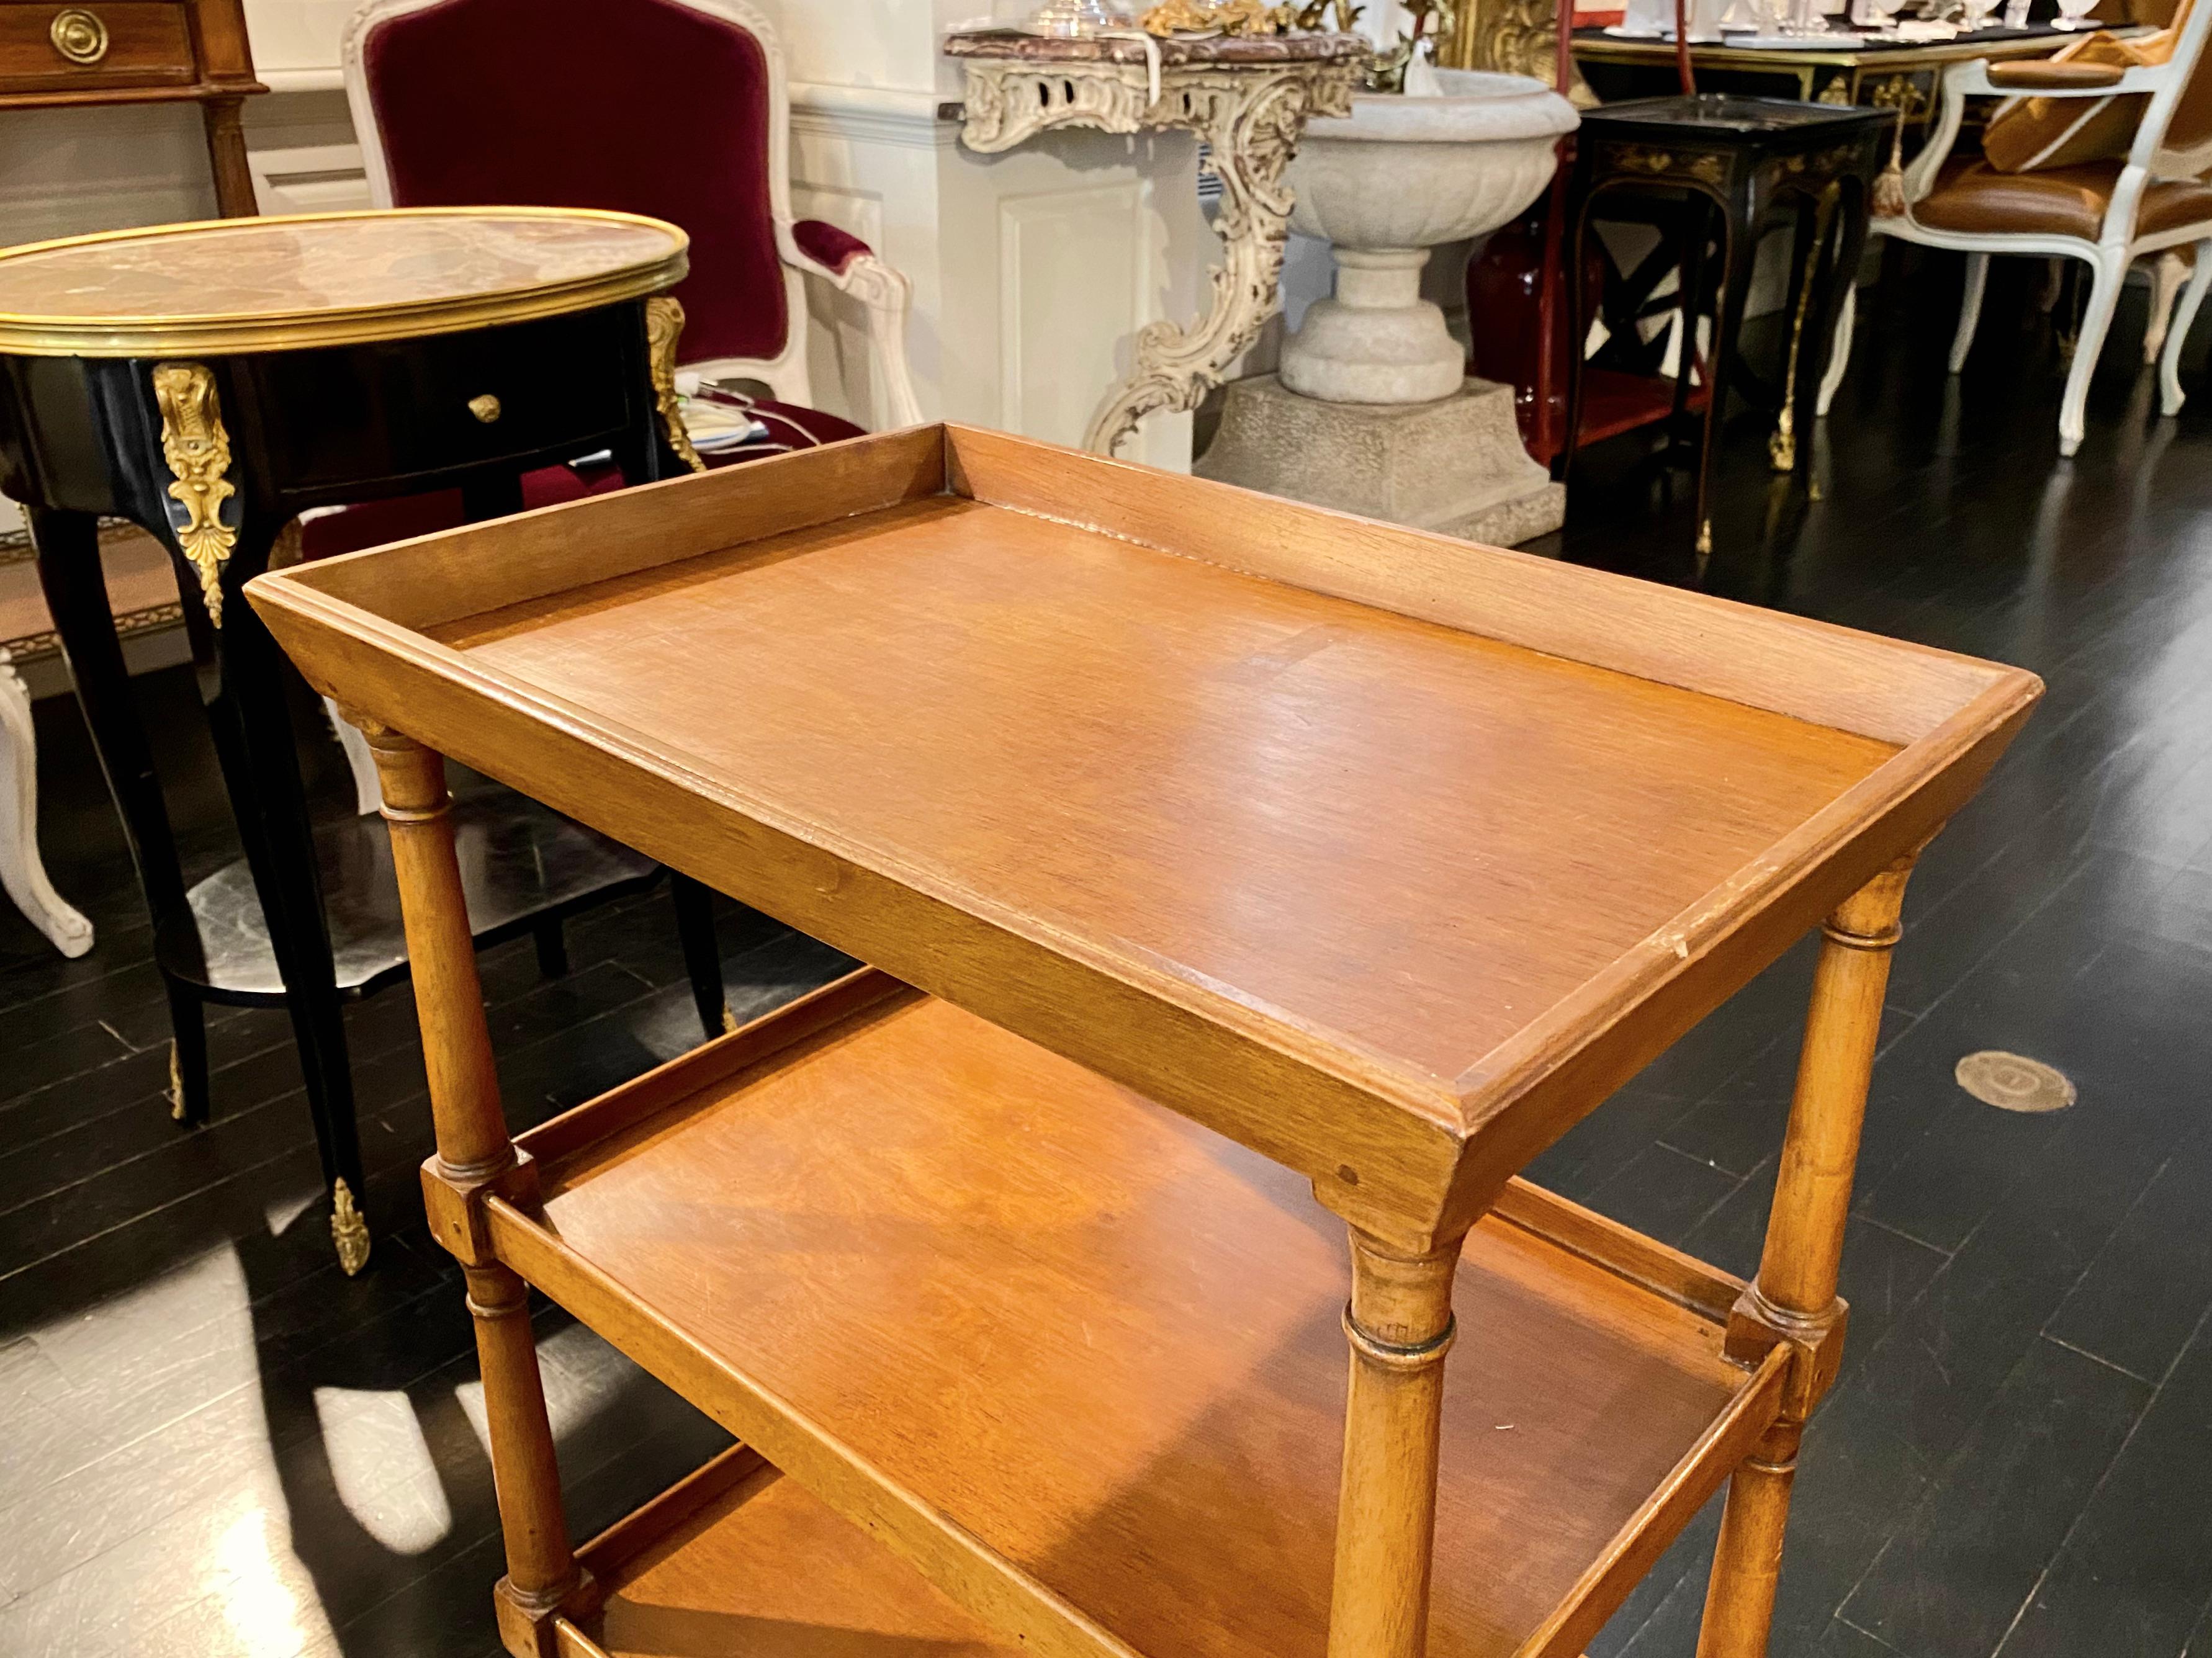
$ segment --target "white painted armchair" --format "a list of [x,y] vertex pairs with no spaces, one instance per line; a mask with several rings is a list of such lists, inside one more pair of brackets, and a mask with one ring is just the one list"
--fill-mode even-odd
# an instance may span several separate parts
[[[1976,61],[1953,65],[1944,75],[1941,110],[1929,142],[1905,173],[1905,212],[1874,220],[1875,231],[1925,246],[1959,250],[1968,255],[1964,299],[1948,362],[1952,374],[1961,370],[1975,332],[1990,256],[2000,253],[2071,258],[2091,266],[2091,287],[2062,399],[2059,422],[2060,452],[2071,457],[2084,440],[2087,393],[2128,270],[2136,261],[2188,244],[2196,246],[2196,270],[2164,333],[2160,361],[2162,414],[2177,414],[2185,400],[2177,370],[2183,343],[2212,276],[2212,188],[2199,178],[2209,159],[2205,143],[2168,143],[2173,117],[2203,58],[2212,3],[2191,6],[2166,62],[2130,67]],[[1984,161],[1953,156],[1968,97],[2112,100],[2132,94],[2146,99],[2125,156],[2035,171],[1999,172]],[[1844,370],[1849,336],[1841,331],[1820,403],[1824,412]]]

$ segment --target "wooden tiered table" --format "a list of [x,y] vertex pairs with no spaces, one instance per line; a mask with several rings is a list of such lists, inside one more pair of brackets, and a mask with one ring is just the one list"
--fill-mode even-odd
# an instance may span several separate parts
[[[975,430],[896,433],[260,577],[247,592],[308,676],[370,726],[405,899],[438,1136],[424,1181],[434,1230],[465,1265],[477,1325],[509,1568],[495,1604],[515,1655],[885,1652],[1241,1658],[1575,1655],[1709,1494],[1733,1479],[1707,1615],[1706,1658],[1762,1649],[1798,1436],[1840,1353],[1837,1262],[1883,987],[1909,859],[1975,788],[2040,691],[2027,673]],[[453,756],[869,962],[869,968],[511,1141],[502,1120],[449,829],[441,754]],[[1761,1274],[1747,1285],[1516,1179],[1530,1157],[1824,916],[1826,937]],[[592,1543],[571,1547],[526,1308],[535,1284],[738,1435],[742,1444]]]

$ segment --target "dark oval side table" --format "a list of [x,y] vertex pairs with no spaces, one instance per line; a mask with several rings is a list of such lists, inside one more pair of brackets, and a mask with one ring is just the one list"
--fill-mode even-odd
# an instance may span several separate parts
[[[386,835],[374,818],[314,823],[307,806],[291,716],[296,677],[239,590],[268,567],[281,531],[306,509],[459,486],[473,519],[520,510],[524,471],[611,450],[627,483],[648,482],[699,465],[678,417],[672,374],[683,313],[665,290],[685,275],[687,238],[676,226],[630,215],[575,210],[489,208],[347,214],[179,225],[0,251],[0,489],[27,509],[44,585],[86,720],[125,826],[150,912],[173,1026],[173,1107],[188,1124],[208,1116],[204,1003],[284,1004],[299,1046],[342,1266],[358,1272],[371,1242],[341,1003],[405,979],[409,964]],[[97,555],[101,516],[129,519],[163,540],[175,560],[201,691],[246,858],[188,887],[145,734],[134,711]],[[659,878],[658,865],[535,803],[501,793],[464,804],[471,920],[479,945],[534,932],[544,965],[558,971],[563,917]],[[677,920],[703,1024],[714,1035],[725,1017],[707,892],[678,878]]]

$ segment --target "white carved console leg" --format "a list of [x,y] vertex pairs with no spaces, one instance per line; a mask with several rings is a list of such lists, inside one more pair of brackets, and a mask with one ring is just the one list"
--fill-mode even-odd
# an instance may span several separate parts
[[[1085,127],[1126,134],[1145,128],[1190,130],[1207,143],[1223,188],[1217,223],[1224,261],[1211,271],[1211,301],[1204,316],[1187,328],[1163,321],[1147,325],[1135,337],[1133,374],[1112,392],[1085,436],[1086,449],[1110,455],[1150,413],[1194,410],[1276,311],[1292,201],[1282,178],[1310,116],[1348,114],[1367,49],[1352,36],[1304,37],[1291,42],[1227,40],[1164,45],[1156,90],[1143,58],[1128,41],[1030,41],[1014,48],[972,46],[956,35],[947,50],[963,63],[966,78],[963,143],[980,154],[1004,151],[1055,128]],[[1021,55],[985,55],[994,48]]]
[[1187,329],[1168,322],[1150,323],[1136,337],[1134,374],[1117,391],[1086,434],[1085,448],[1112,455],[1146,415],[1160,410],[1194,410],[1279,308],[1279,289],[1292,203],[1281,179],[1309,113],[1312,82],[1304,79],[1274,79],[1258,84],[1240,77],[1219,85],[1192,88],[1179,103],[1190,114],[1170,124],[1191,126],[1208,145],[1223,187],[1217,222],[1225,260],[1210,272],[1212,300],[1206,315]]
[[0,884],[20,910],[66,957],[82,957],[92,948],[94,932],[88,920],[59,896],[45,873],[37,841],[37,786],[35,737],[28,691],[5,652],[0,652]]

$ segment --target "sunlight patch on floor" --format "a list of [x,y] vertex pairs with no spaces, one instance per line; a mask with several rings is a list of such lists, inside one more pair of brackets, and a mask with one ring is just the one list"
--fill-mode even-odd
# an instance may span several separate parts
[[313,1394],[325,1450],[339,1499],[357,1522],[388,1552],[409,1556],[424,1553],[450,1533],[453,1518],[412,1400],[403,1391],[371,1392],[319,1386]]

